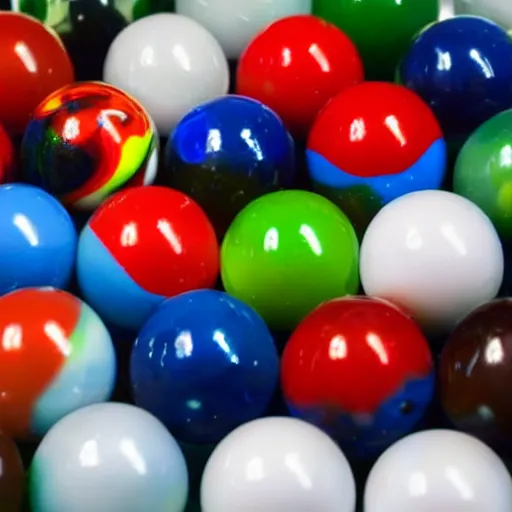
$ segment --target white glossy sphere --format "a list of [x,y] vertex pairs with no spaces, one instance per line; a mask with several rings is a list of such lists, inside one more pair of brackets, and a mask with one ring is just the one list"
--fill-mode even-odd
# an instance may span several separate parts
[[43,439],[36,452],[31,469],[31,504],[33,512],[181,512],[185,509],[188,492],[188,474],[184,457],[178,444],[161,423],[146,411],[127,404],[108,403],[89,406],[70,414],[55,425]]
[[311,14],[312,0],[176,0],[176,12],[195,19],[208,29],[217,38],[229,59],[237,59],[254,36],[269,24],[284,17],[299,14]]
[[230,434],[217,446],[207,463],[201,482],[201,512],[354,512],[356,500],[355,481],[350,467],[344,455],[333,441],[319,429],[298,419],[274,417],[255,420],[239,427]]
[[361,281],[366,294],[387,299],[405,308],[430,333],[439,334],[450,329],[476,307],[496,296],[503,278],[504,264],[503,250],[497,233],[488,217],[475,205],[463,197],[445,191],[429,190],[407,194],[393,201],[384,207],[371,222],[364,236],[361,248],[360,263]]
[[508,0],[453,0],[454,6],[454,13],[457,15],[472,15],[481,16],[489,19],[500,25],[507,30],[512,29],[512,3]]
[[381,455],[373,467],[367,480],[364,496],[364,512],[510,512],[512,508],[512,481],[506,467],[495,453],[483,443],[475,438],[463,433],[446,430],[431,430],[413,434],[397,442]]
[[154,121],[161,136],[167,136],[184,114],[201,103],[227,93],[229,85],[229,72],[227,60],[217,40],[199,23],[187,17],[176,14],[163,13],[145,17],[127,26],[116,38],[109,49],[104,66],[104,81],[114,85],[137,98],[146,109]]

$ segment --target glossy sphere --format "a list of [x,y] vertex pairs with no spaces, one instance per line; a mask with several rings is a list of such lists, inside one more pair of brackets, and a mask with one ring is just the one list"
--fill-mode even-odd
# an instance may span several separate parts
[[98,82],[81,82],[62,88],[48,96],[37,108],[24,136],[21,150],[24,177],[28,181],[41,187],[60,199],[66,207],[76,210],[93,210],[109,195],[121,187],[150,184],[155,179],[158,162],[158,136],[149,117],[136,100],[114,87]]
[[[436,20],[438,15],[438,0],[313,0],[313,14],[332,22],[345,32],[354,42],[362,55],[368,79],[392,79],[394,71],[400,59],[407,49],[413,36],[426,25]],[[384,27],[386,31],[385,37],[382,36]]]
[[413,510],[417,512],[445,511],[456,512],[480,512],[486,510],[497,512],[509,512],[512,508],[512,482],[506,467],[495,453],[483,443],[472,437],[462,433],[448,430],[429,430],[413,434],[399,441],[385,452],[378,460],[370,473],[366,484],[364,498],[364,512],[409,512]]
[[116,403],[106,403],[86,407],[69,415],[53,427],[44,438],[36,451],[30,470],[30,503],[34,512],[111,512],[115,511],[138,512],[145,510],[156,512],[182,512],[185,508],[188,492],[188,476],[185,460],[178,444],[159,421],[146,412],[131,405]]
[[380,211],[369,226],[361,246],[360,272],[364,290],[367,295],[382,297],[391,300],[411,312],[424,328],[433,333],[447,332],[468,313],[477,306],[495,297],[499,289],[503,276],[503,252],[499,238],[489,218],[475,205],[463,197],[444,191],[423,191],[409,194],[394,201]]
[[12,2],[15,10],[19,10],[37,18],[56,31],[62,39],[76,68],[77,80],[102,79],[103,63],[109,47],[119,32],[134,20],[152,13],[163,11],[172,11],[174,7],[174,0],[111,0],[107,1],[97,0],[21,0]]
[[203,512],[256,512],[305,511],[326,512],[354,512],[356,499],[354,478],[349,464],[344,455],[332,440],[317,428],[299,420],[288,418],[273,417],[256,420],[241,426],[225,438],[216,448],[208,461],[201,481],[201,506]]
[[479,16],[489,19],[500,25],[508,30],[512,29],[512,12],[510,8],[510,4],[505,0],[454,0],[454,10],[456,15],[465,15],[463,14]]
[[75,262],[77,235],[70,216],[57,200],[39,188],[20,184],[0,185],[0,296],[15,289],[31,286],[53,286],[59,288],[65,288],[70,280]]
[[12,181],[15,179],[16,171],[15,153],[12,141],[1,124],[0,125],[0,184]]
[[1,466],[0,479],[0,501],[3,512],[19,512],[21,509],[24,475],[22,461],[19,452],[14,442],[4,435],[0,433],[0,462]]
[[327,196],[342,208],[359,230],[363,230],[381,207],[394,199],[412,191],[439,188],[443,181],[446,165],[446,147],[440,127],[429,107],[415,94],[402,86],[381,82],[366,82],[346,90],[333,99],[317,118],[310,133],[307,146],[307,158],[310,175],[318,192]]
[[292,414],[319,426],[339,442],[345,453],[365,458],[377,455],[397,439],[410,432],[423,415],[432,397],[434,385],[434,368],[429,346],[418,326],[395,306],[378,299],[363,297],[349,297],[329,301],[319,306],[301,322],[286,345],[282,360],[281,373],[283,394]]
[[278,355],[272,338],[263,320],[252,308],[222,292],[213,290],[199,290],[177,296],[163,303],[146,323],[139,334],[133,348],[131,360],[131,380],[135,402],[159,418],[179,440],[194,444],[216,443],[238,425],[263,415],[269,403],[278,381]]
[[149,186],[132,188],[119,192],[103,203],[90,219],[80,235],[77,260],[77,276],[80,287],[87,301],[106,320],[118,326],[138,330],[156,308],[167,298],[192,289],[213,287],[217,278],[219,262],[218,245],[212,225],[200,207],[187,196],[177,191],[162,187]]
[[227,57],[236,61],[250,40],[254,37],[269,24],[278,19],[298,14],[310,14],[312,0],[176,0],[176,9],[178,13],[195,19],[211,32],[220,43]]
[[59,420],[67,414],[86,405],[110,399],[115,380],[116,362],[114,350],[109,333],[96,313],[79,299],[66,292],[50,288],[25,288],[0,297],[0,329],[2,340],[0,355],[0,428],[3,432],[18,439],[41,436]]
[[313,16],[290,16],[275,22],[256,36],[242,54],[237,71],[237,93],[255,98],[270,106],[280,115],[295,137],[305,138],[319,111],[327,104],[329,100],[344,89],[363,80],[364,74],[362,63],[355,46],[347,36],[333,25]]
[[294,143],[281,121],[272,110],[252,99],[234,96],[225,96],[197,107],[181,120],[168,142],[166,150],[167,181],[169,185],[188,194],[200,204],[216,226],[218,233],[222,235],[238,212],[252,200],[262,195],[293,183],[295,174],[295,160]]
[[433,24],[416,37],[398,69],[398,78],[402,83],[416,92],[431,106],[439,121],[446,137],[455,142],[464,138],[482,123],[494,115],[512,106],[512,40],[504,29],[485,19],[471,16],[459,16]]
[[249,204],[235,219],[225,236],[221,252],[221,273],[224,286],[227,292],[255,308],[263,317],[271,329],[292,330],[312,309],[325,300],[357,292],[359,285],[358,267],[359,245],[354,229],[342,211],[326,199],[311,192],[291,190],[276,192],[262,197]]
[[512,377],[512,299],[500,299],[482,306],[471,313],[456,327],[443,349],[439,368],[440,390],[445,411],[458,428],[479,436],[484,440],[502,446],[512,446],[512,405],[504,388]]
[[481,208],[492,220],[502,239],[512,240],[512,158],[508,158],[507,154],[512,156],[512,110],[508,110],[495,116],[479,127],[469,138],[458,155],[455,166],[453,186],[455,192],[467,198]]
[[2,70],[3,77],[0,84],[0,121],[10,135],[18,136],[22,134],[35,108],[45,97],[56,89],[74,80],[74,72],[68,56],[59,38],[39,21],[24,14],[0,11],[0,51],[2,55]]
[[109,49],[104,66],[104,80],[118,87],[137,98],[148,111],[162,137],[167,136],[180,120],[189,110],[210,99],[227,93],[229,84],[229,74],[227,60],[219,44],[211,34],[197,22],[185,16],[164,13],[152,15],[139,20],[130,25],[117,36]]

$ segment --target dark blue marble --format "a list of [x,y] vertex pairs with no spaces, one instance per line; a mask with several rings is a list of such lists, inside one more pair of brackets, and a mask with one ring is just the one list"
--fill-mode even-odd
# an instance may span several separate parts
[[435,383],[434,372],[426,377],[408,381],[397,393],[385,401],[375,412],[362,415],[341,410],[335,406],[329,407],[321,405],[307,409],[288,404],[290,412],[293,416],[303,419],[321,428],[333,438],[340,446],[348,457],[356,459],[373,459],[379,456],[383,451],[400,438],[412,432],[415,427],[424,417],[433,398]]
[[199,290],[180,295],[164,302],[142,328],[132,350],[130,372],[135,403],[158,417],[180,441],[192,444],[207,444],[217,442],[239,425],[263,415],[271,400],[278,381],[278,355],[270,333],[260,316],[248,306],[223,292],[212,290]]
[[294,142],[279,117],[271,110],[258,101],[235,95],[231,95],[212,100],[194,109],[183,118],[169,138],[164,155],[165,183],[188,194],[203,207],[221,234],[237,213],[250,201],[262,195],[279,189],[294,186],[296,172]]
[[487,119],[502,111],[512,107],[512,40],[504,29],[486,19],[472,16],[458,16],[432,25],[417,36],[400,65],[398,71],[398,80],[417,93],[430,105],[440,122],[446,138],[450,141],[462,140]]

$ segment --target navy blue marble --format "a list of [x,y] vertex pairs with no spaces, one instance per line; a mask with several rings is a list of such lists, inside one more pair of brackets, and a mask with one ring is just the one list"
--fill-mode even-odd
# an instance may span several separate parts
[[135,403],[158,417],[180,441],[192,444],[207,444],[217,442],[239,425],[263,415],[269,405],[278,382],[279,360],[272,336],[261,318],[253,309],[223,292],[212,290],[199,290],[180,295],[164,302],[143,327],[133,347],[130,366],[131,382]]
[[459,16],[433,24],[416,37],[398,69],[398,80],[417,93],[430,105],[440,122],[446,138],[451,141],[461,141],[482,123],[496,114],[512,107],[512,40],[503,28],[483,18],[472,16]]
[[238,212],[249,202],[264,194],[283,188],[288,188],[294,185],[296,173],[294,142],[281,120],[272,110],[255,100],[235,95],[231,95],[212,100],[194,109],[181,120],[169,138],[164,154],[165,184],[189,194],[204,208],[221,235]]

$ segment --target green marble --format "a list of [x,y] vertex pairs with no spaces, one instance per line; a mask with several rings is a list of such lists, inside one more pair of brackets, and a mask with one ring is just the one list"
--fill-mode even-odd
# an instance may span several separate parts
[[467,198],[477,205],[489,216],[502,239],[512,240],[512,110],[508,110],[497,115],[482,125],[471,135],[462,148],[456,160],[454,172],[453,188],[455,192]]
[[260,313],[271,329],[286,331],[293,329],[309,312],[325,300],[358,292],[359,284],[358,264],[359,246],[354,228],[344,213],[329,200],[312,192],[289,190],[271,193],[252,202],[239,213],[229,228],[223,241],[221,253],[221,272],[223,284],[227,292],[250,305]]
[[367,79],[376,80],[393,80],[395,70],[400,60],[405,53],[414,36],[426,25],[438,19],[439,11],[439,0],[313,0],[313,13],[336,25],[341,29],[353,40],[360,52],[364,62]]

